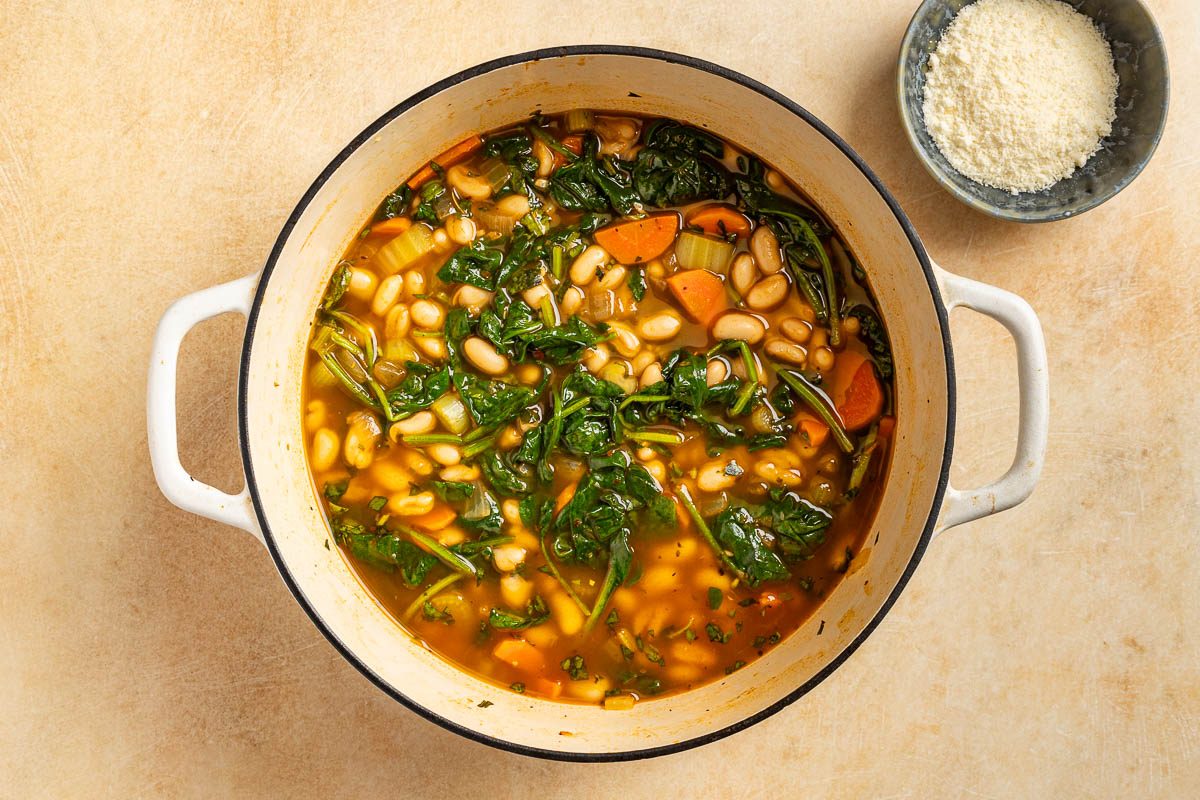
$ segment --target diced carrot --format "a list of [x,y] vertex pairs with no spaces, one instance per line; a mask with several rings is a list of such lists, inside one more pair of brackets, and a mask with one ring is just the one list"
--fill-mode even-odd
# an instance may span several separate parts
[[532,689],[538,693],[552,699],[556,699],[562,694],[563,688],[562,682],[554,681],[544,678],[539,678],[532,682]]
[[380,221],[371,225],[369,231],[369,236],[396,236],[405,232],[411,227],[412,222],[408,217],[400,216]]
[[457,514],[449,506],[439,503],[430,511],[421,515],[410,517],[407,521],[414,526],[430,532],[435,532],[443,530],[457,518]]
[[723,237],[732,234],[743,238],[748,237],[751,231],[751,222],[747,217],[728,204],[719,203],[702,206],[688,213],[685,218],[685,224],[690,227],[698,227],[708,234]]
[[783,601],[778,595],[773,592],[768,591],[762,593],[758,599],[758,606],[764,610],[772,610],[781,606]]
[[440,167],[444,169],[468,158],[482,147],[483,139],[478,135],[474,135],[450,148],[433,159],[423,167],[407,181],[407,186],[411,189],[416,189],[436,175],[431,165],[435,163]]
[[878,438],[885,440],[890,439],[894,431],[896,421],[894,416],[885,416],[880,418],[877,434]]
[[564,488],[557,496],[555,502],[555,513],[557,514],[573,497],[577,487],[577,483],[571,483]]
[[507,638],[496,645],[493,651],[493,655],[496,659],[513,667],[519,671],[530,674],[540,673],[545,668],[545,655],[523,639]]
[[853,351],[847,351],[839,355],[832,384],[835,406],[847,431],[856,431],[867,427],[882,414],[884,399],[883,390],[871,360]]
[[805,414],[800,417],[798,421],[798,425],[801,433],[812,447],[819,447],[823,445],[829,434],[829,427],[823,422]]
[[596,242],[621,264],[642,264],[661,255],[674,243],[680,227],[679,216],[674,212],[661,212],[640,219],[617,222],[596,230],[593,235]]
[[[583,146],[583,137],[579,134],[573,134],[563,137],[560,143],[563,147],[576,155],[581,155]],[[561,153],[556,150],[551,150],[553,160],[552,169],[556,169],[567,163],[567,158]]]
[[680,272],[667,279],[668,286],[678,303],[692,320],[706,326],[719,314],[729,308],[724,285],[720,278],[710,271],[697,269]]

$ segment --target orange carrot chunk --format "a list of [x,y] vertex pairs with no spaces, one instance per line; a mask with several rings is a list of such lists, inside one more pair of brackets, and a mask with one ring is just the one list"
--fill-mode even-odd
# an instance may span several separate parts
[[751,231],[751,222],[747,217],[728,204],[719,203],[702,206],[688,213],[685,219],[685,224],[690,227],[698,227],[708,234],[723,237],[732,234],[743,238],[748,237]]
[[431,164],[435,164],[444,169],[468,158],[481,148],[484,140],[478,135],[474,135],[450,148],[433,159],[423,167],[406,182],[408,187],[415,190],[427,181],[436,176]]
[[441,531],[457,519],[457,514],[448,505],[439,504],[430,511],[421,515],[410,517],[408,521],[415,527],[432,532]]
[[821,421],[809,416],[805,415],[799,419],[798,424],[802,436],[806,438],[810,446],[815,447],[819,447],[823,445],[827,439],[830,431],[828,426]]
[[532,684],[533,690],[551,699],[555,699],[562,695],[563,687],[562,682],[542,678],[538,678]]
[[577,487],[577,483],[571,483],[564,488],[557,496],[555,502],[555,513],[557,514],[573,497]]
[[680,228],[678,215],[672,211],[650,215],[641,219],[622,221],[595,230],[594,240],[621,264],[641,264],[662,255],[674,242]]
[[372,224],[369,229],[369,235],[374,236],[397,236],[408,230],[411,226],[412,222],[408,217],[401,216],[388,219]]
[[676,300],[685,313],[694,321],[700,324],[707,325],[718,315],[728,307],[724,285],[720,278],[710,271],[697,269],[677,273],[666,280],[667,284]]
[[545,668],[545,655],[524,640],[509,638],[500,642],[493,650],[493,656],[498,660],[511,666],[519,671],[530,674],[540,673]]
[[[837,406],[837,410],[847,431],[856,431],[867,427],[882,414],[884,399],[882,387],[876,374],[874,364],[868,359],[858,356],[861,360],[855,369],[853,364],[838,364],[839,372],[844,366],[854,370]],[[840,359],[849,361],[850,353],[843,353]]]

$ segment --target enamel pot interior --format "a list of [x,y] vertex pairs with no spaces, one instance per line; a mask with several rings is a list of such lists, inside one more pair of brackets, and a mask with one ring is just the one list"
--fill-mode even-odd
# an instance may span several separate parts
[[[635,758],[711,741],[761,719],[814,686],[858,645],[894,600],[924,549],[941,501],[951,435],[953,394],[945,316],[924,251],[892,200],[843,142],[805,112],[759,84],[709,64],[669,54],[621,48],[550,50],[487,64],[446,80],[399,106],[354,141],[315,183],[285,227],[265,269],[246,336],[240,402],[244,464],[264,536],[284,579],[315,622],[346,657],[386,692],[420,713],[472,738],[518,751],[558,758]],[[301,427],[301,384],[305,349],[314,310],[335,262],[382,198],[427,159],[468,135],[512,123],[537,110],[553,113],[579,107],[644,113],[677,118],[712,130],[769,161],[796,181],[821,207],[851,246],[870,276],[896,355],[897,435],[891,470],[877,518],[850,572],[813,618],[782,644],[726,679],[681,695],[645,702],[626,712],[539,700],[494,687],[451,666],[410,638],[367,594],[331,541],[306,469]]]

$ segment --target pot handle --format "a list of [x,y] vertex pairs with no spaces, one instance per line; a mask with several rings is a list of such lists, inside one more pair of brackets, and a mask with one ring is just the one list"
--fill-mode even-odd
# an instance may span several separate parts
[[1048,434],[1049,414],[1048,366],[1044,337],[1040,322],[1032,308],[1025,300],[1008,291],[954,274],[935,266],[944,302],[948,311],[958,307],[966,307],[995,319],[1009,331],[1016,344],[1019,393],[1019,426],[1015,457],[1008,471],[997,480],[977,489],[961,489],[947,485],[940,521],[935,532],[940,533],[952,527],[1011,508],[1028,498],[1036,485],[1043,467]]
[[225,493],[192,477],[179,461],[176,407],[177,360],[180,346],[185,335],[200,322],[223,313],[236,311],[248,316],[259,275],[255,274],[184,296],[170,306],[160,320],[152,347],[147,388],[147,422],[149,450],[156,480],[165,497],[181,509],[246,530],[263,543],[263,536],[255,521],[247,487],[235,495]]

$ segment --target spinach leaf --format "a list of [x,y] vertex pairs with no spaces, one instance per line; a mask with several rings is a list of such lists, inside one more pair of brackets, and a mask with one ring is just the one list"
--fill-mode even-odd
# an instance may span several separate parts
[[496,274],[504,260],[504,251],[497,247],[488,246],[481,238],[457,250],[437,273],[438,278],[445,283],[466,283],[488,291],[494,291],[496,287]]
[[403,581],[410,586],[420,585],[433,567],[438,563],[437,558],[430,554],[426,553],[411,542],[389,533],[381,535],[355,533],[342,536],[342,543],[346,545],[354,557],[374,568],[393,573],[398,567]]
[[405,214],[413,192],[406,184],[402,184],[385,198],[376,212],[375,221],[380,221],[396,217]]
[[351,264],[347,261],[342,261],[336,267],[330,279],[321,304],[321,310],[328,312],[333,310],[341,301],[349,286],[351,274]]
[[610,543],[608,561],[605,580],[599,593],[584,627],[584,633],[590,632],[601,618],[606,607],[616,589],[623,584],[628,575],[632,564],[633,552],[629,544],[629,531],[622,530]]
[[730,555],[731,562],[746,576],[748,584],[755,585],[764,581],[786,579],[791,575],[780,557],[767,546],[750,511],[740,506],[731,506],[713,520],[711,527],[714,538]]
[[407,374],[404,380],[386,393],[387,400],[396,415],[408,415],[428,407],[450,389],[450,373],[448,367],[435,368],[434,366],[411,361],[406,363]]
[[451,481],[432,481],[431,485],[435,493],[444,501],[450,503],[464,502],[470,499],[473,494],[475,487],[471,483]]
[[644,298],[647,288],[644,270],[636,267],[630,266],[628,270],[627,284],[635,301],[641,302]]
[[[485,515],[473,518],[460,515],[456,523],[470,531],[474,531],[484,534],[499,534],[503,524],[503,519],[499,505],[493,495],[489,492],[477,489],[476,491],[482,491],[481,501],[486,509]],[[463,542],[448,549],[470,556],[472,542]]]
[[454,384],[469,413],[476,425],[494,427],[508,422],[515,418],[535,399],[536,393],[532,388],[488,380],[463,371],[456,371],[453,378]]
[[492,488],[500,495],[509,497],[526,495],[531,492],[530,477],[531,469],[526,465],[512,463],[504,454],[497,450],[491,450],[482,456],[479,463],[484,476]]
[[515,192],[528,194],[527,185],[535,177],[537,169],[537,160],[532,154],[532,139],[526,132],[514,131],[494,135],[487,138],[483,146],[483,152],[485,156],[498,159],[510,167],[511,173],[509,182],[499,191],[503,193],[505,186]]
[[887,333],[879,316],[871,307],[859,304],[852,307],[847,315],[859,319],[861,330],[861,337],[866,344],[870,352],[881,377],[886,381],[892,379],[894,372],[894,365]]
[[585,138],[582,154],[572,162],[556,170],[550,179],[550,195],[559,206],[574,211],[603,212],[613,210],[622,215],[628,215],[634,212],[639,199],[632,186],[631,176],[623,165],[608,156],[598,157],[599,140],[592,135]]
[[497,630],[522,630],[542,624],[549,619],[550,612],[544,600],[539,596],[535,596],[528,605],[524,616],[519,615],[496,608],[491,609],[487,623]]
[[720,162],[724,147],[719,139],[701,130],[672,121],[658,121],[648,125],[643,137],[644,146],[638,153],[633,170],[633,186],[644,203],[657,206],[681,205],[705,199],[723,199],[731,193],[732,185],[728,172]]
[[780,550],[785,558],[791,561],[804,560],[812,557],[825,540],[825,534],[832,521],[832,515],[826,510],[793,493],[776,489],[771,494],[770,499],[764,506],[760,519],[769,520],[768,525],[776,535]]

